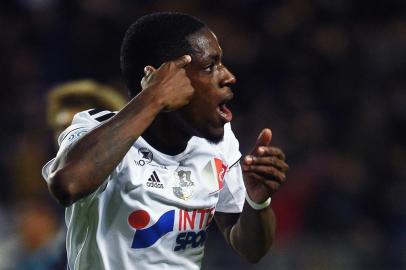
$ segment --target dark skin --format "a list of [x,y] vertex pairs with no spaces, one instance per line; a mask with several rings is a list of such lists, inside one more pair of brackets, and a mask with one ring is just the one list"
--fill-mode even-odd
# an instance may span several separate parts
[[[220,104],[229,101],[234,97],[230,87],[237,81],[235,77],[221,62],[222,51],[218,43],[217,39],[211,31],[205,30],[192,35],[188,38],[194,51],[192,62],[185,67],[186,74],[195,90],[194,94],[188,104],[177,111],[159,115],[143,135],[152,144],[158,148],[161,146],[163,152],[175,155],[183,151],[186,146],[188,140],[193,136],[198,136],[203,137],[213,142],[217,143],[223,139],[225,121],[221,119],[216,109]],[[151,66],[146,66],[145,71],[146,75],[142,81],[143,88],[147,88],[147,84],[154,79],[156,69]],[[156,138],[155,134],[159,134],[163,130],[169,131],[166,138]],[[168,130],[164,128],[166,122],[166,127],[171,127],[174,123],[182,128]],[[168,142],[163,144],[164,139]]]
[[[233,98],[233,93],[230,87],[236,82],[235,76],[221,63],[222,52],[216,37],[209,29],[204,28],[187,38],[195,52],[190,56],[185,56],[163,64],[158,68],[147,66],[141,84],[143,90],[134,98],[115,116],[84,136],[59,156],[51,169],[49,184],[51,192],[63,205],[67,206],[95,191],[105,180],[122,159],[138,137],[142,135],[149,143],[162,152],[174,155],[184,150],[191,136],[200,136],[217,143],[223,138],[225,119],[219,113],[219,106]],[[242,213],[236,214],[216,212],[215,220],[227,241],[236,252],[251,262],[256,262],[266,254],[273,241],[276,223],[274,214],[270,206],[260,210],[255,210],[245,203]],[[248,195],[255,203],[262,203],[273,194],[286,179],[285,174],[288,168],[283,152],[278,148],[269,145],[273,134],[269,129],[264,129],[259,136],[250,154],[246,155],[242,161],[243,176]],[[180,128],[173,128],[174,124]]]

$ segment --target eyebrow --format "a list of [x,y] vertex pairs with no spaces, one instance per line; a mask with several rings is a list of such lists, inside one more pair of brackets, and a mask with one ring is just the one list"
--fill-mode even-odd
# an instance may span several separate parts
[[220,54],[216,53],[212,53],[208,55],[207,58],[208,59],[213,60],[217,62],[218,61],[220,61],[221,57],[221,52]]

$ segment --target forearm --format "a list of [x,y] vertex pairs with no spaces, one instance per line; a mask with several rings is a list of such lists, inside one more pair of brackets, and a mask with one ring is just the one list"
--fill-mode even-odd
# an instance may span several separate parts
[[276,227],[276,219],[271,207],[267,207],[261,210],[254,210],[246,201],[243,210],[237,222],[231,228],[229,235],[229,241],[231,245],[236,251],[238,253],[249,261],[254,263],[259,261],[268,251],[274,239]]
[[74,143],[65,151],[58,156],[51,170],[50,179],[50,189],[55,196],[62,204],[66,206],[93,192],[101,185],[122,159],[136,140],[152,122],[157,114],[161,111],[162,107],[158,97],[155,96],[153,91],[144,90],[124,108],[112,118],[90,132]]

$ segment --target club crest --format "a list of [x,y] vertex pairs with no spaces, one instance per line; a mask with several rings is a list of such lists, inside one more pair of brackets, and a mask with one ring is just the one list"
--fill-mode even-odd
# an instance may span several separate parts
[[184,200],[188,200],[193,195],[194,189],[194,183],[191,179],[191,171],[179,170],[180,171],[175,171],[174,174],[175,183],[173,187],[173,192],[175,196],[179,198]]

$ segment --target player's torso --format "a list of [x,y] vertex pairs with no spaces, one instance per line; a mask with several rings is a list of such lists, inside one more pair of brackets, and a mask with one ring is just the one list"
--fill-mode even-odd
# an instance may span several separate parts
[[[106,256],[104,264],[115,261],[118,268],[131,266],[131,269],[167,268],[174,269],[195,269],[199,267],[203,256],[204,244],[207,237],[206,230],[212,220],[219,194],[227,168],[225,160],[215,146],[208,145],[200,145],[203,140],[191,145],[180,155],[173,157],[169,157],[158,152],[140,139],[130,150],[113,174],[104,191],[97,195],[92,206],[92,212],[97,211],[98,224],[96,230],[96,241],[102,257]],[[122,261],[117,261],[117,257],[123,257]]]

